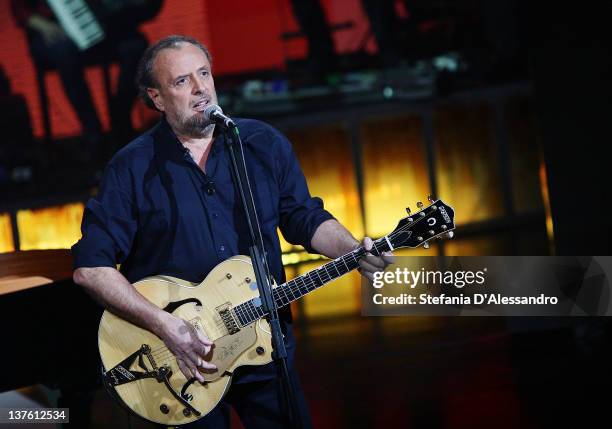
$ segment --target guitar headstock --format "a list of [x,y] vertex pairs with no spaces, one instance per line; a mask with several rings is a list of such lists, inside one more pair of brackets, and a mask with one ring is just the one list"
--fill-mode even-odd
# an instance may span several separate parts
[[429,240],[436,238],[452,238],[455,233],[451,232],[455,229],[454,218],[454,210],[440,199],[436,200],[431,196],[429,196],[430,205],[424,208],[421,202],[416,203],[419,209],[416,213],[411,213],[409,208],[407,208],[408,216],[400,220],[396,228],[386,237],[394,248],[408,247],[415,248],[423,245],[424,248],[429,248]]

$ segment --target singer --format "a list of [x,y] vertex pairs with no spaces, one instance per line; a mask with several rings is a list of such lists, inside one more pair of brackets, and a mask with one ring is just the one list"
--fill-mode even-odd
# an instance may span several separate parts
[[[117,153],[106,168],[98,194],[86,204],[82,225],[82,239],[72,248],[75,262],[74,280],[113,313],[160,336],[175,356],[185,377],[204,380],[197,368],[214,368],[206,359],[213,343],[185,321],[155,306],[136,291],[130,283],[151,275],[164,274],[199,283],[214,266],[233,255],[248,254],[249,236],[242,205],[233,184],[223,135],[213,115],[205,115],[205,109],[217,103],[209,50],[199,42],[186,36],[170,36],[149,47],[140,62],[137,80],[141,95],[148,106],[164,113],[159,124],[130,143]],[[302,245],[309,251],[335,258],[354,249],[359,243],[323,206],[323,202],[309,194],[306,181],[288,140],[276,129],[257,120],[234,119],[243,141],[246,161],[271,271],[278,283],[285,279],[277,230],[277,226],[289,242]],[[239,369],[225,398],[210,414],[189,426],[201,428],[229,428],[229,407],[234,406],[246,428],[282,428],[275,369],[270,365]],[[360,262],[362,274],[370,278],[393,260],[389,253],[379,257],[367,255]],[[292,364],[295,348],[289,311],[281,315],[289,357],[290,373],[296,387],[300,384]],[[297,388],[304,429],[312,426],[303,393]],[[367,236],[361,243],[371,250],[372,242]]]

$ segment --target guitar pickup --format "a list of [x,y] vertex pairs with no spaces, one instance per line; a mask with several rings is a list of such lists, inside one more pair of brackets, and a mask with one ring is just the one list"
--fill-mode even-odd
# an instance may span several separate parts
[[220,306],[216,308],[220,316],[223,323],[228,331],[229,334],[232,335],[240,331],[237,323],[231,312],[231,307],[229,303],[227,303]]

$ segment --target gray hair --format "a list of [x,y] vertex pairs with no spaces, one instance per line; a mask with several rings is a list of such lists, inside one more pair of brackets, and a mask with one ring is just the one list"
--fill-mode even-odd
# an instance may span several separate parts
[[158,88],[158,83],[153,71],[154,63],[157,56],[163,49],[180,49],[181,45],[185,43],[191,44],[199,48],[206,56],[210,64],[212,64],[212,58],[207,47],[202,44],[194,38],[183,35],[171,35],[162,39],[147,49],[140,60],[137,71],[135,82],[137,86],[140,96],[147,106],[153,109],[157,110],[152,100],[147,93],[147,88]]

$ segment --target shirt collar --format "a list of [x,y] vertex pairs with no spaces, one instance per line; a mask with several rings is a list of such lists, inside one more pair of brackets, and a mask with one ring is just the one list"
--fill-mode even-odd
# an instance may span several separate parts
[[[188,151],[179,140],[166,120],[165,116],[162,117],[155,131],[154,145],[155,143],[155,152],[165,159],[176,161],[186,160],[185,156],[189,156]],[[220,127],[215,127],[213,145],[210,153],[216,153],[223,148],[225,139],[224,133],[221,132]]]

